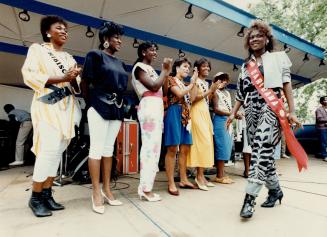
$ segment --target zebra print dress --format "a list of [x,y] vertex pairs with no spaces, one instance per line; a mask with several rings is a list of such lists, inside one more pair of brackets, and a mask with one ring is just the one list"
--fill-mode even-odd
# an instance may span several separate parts
[[[245,111],[245,116],[247,127],[247,136],[249,144],[252,149],[252,156],[250,166],[249,177],[248,181],[261,184],[274,185],[278,181],[278,177],[276,173],[275,162],[273,155],[277,144],[278,144],[281,138],[281,128],[278,119],[273,111],[269,107],[253,85],[250,78],[245,64],[243,64],[237,86],[236,99],[242,103]],[[281,95],[279,88],[273,88],[279,99]],[[263,68],[262,64],[259,69],[263,75]]]

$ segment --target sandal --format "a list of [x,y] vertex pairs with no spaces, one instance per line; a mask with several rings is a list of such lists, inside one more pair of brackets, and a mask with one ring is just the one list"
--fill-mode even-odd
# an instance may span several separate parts
[[181,182],[180,181],[179,186],[181,189],[196,189],[196,186],[192,184],[185,184]]
[[224,177],[220,178],[216,177],[214,181],[218,183],[225,184],[230,184],[234,183],[234,181],[228,177]]

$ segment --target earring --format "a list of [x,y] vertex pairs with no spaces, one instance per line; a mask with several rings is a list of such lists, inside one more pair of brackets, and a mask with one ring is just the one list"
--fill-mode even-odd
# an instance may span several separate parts
[[103,47],[106,49],[109,48],[110,45],[108,41],[106,41],[103,43]]
[[46,36],[49,38],[51,38],[51,36],[48,32]]

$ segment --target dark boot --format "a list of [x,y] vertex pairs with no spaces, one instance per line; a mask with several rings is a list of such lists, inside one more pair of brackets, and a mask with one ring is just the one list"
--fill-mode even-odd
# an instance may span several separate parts
[[240,215],[243,218],[251,218],[254,212],[255,200],[256,197],[249,194],[246,194],[243,205],[241,210]]
[[35,216],[38,217],[42,217],[51,216],[52,214],[52,212],[45,206],[43,198],[41,192],[32,192],[32,195],[29,202],[29,206],[32,210]]
[[266,201],[260,205],[262,206],[260,207],[268,208],[270,208],[274,207],[275,204],[278,199],[280,204],[283,197],[283,193],[279,186],[278,188],[269,190],[268,192],[268,196]]
[[61,204],[57,203],[54,199],[52,195],[52,189],[50,188],[46,189],[43,189],[42,194],[44,201],[44,202],[48,209],[55,211],[58,210],[63,210],[64,208],[65,207]]

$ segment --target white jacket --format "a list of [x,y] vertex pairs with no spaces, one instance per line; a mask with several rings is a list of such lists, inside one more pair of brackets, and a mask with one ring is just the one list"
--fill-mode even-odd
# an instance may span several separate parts
[[291,79],[290,68],[292,64],[289,58],[285,52],[284,51],[276,52],[271,52],[271,53],[267,51],[261,56],[263,64],[264,72],[264,87],[267,88],[282,88],[284,83],[291,82]]

